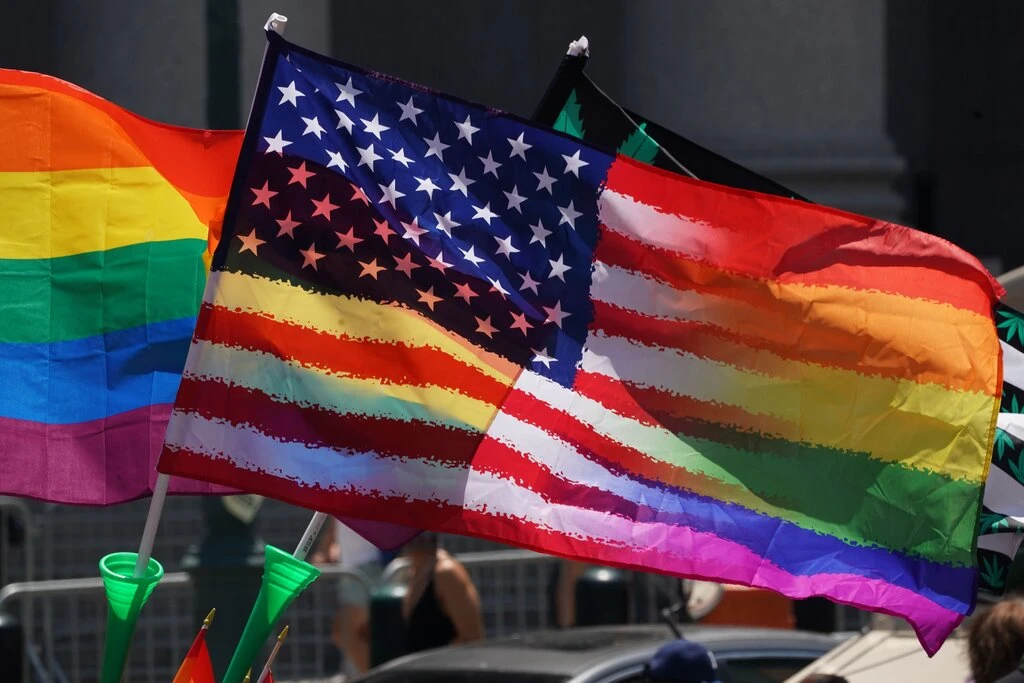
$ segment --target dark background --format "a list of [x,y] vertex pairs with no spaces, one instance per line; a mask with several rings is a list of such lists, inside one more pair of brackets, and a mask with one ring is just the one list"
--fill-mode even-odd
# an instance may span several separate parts
[[260,62],[263,23],[272,9],[289,16],[288,39],[340,58],[523,115],[530,115],[570,40],[586,33],[592,42],[591,77],[620,103],[819,202],[910,224],[946,237],[979,256],[997,274],[1024,264],[1024,241],[1017,236],[1024,202],[1024,7],[1020,3],[907,0],[773,0],[581,1],[526,0],[519,2],[398,0],[393,2],[224,0],[40,0],[3,4],[6,32],[0,43],[0,66],[40,71],[60,76],[144,115],[183,126],[242,126]]

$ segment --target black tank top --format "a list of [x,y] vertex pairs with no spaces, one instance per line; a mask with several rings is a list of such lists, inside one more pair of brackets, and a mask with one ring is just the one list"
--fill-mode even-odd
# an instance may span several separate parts
[[410,653],[448,645],[454,640],[456,633],[453,622],[442,610],[437,599],[434,588],[434,580],[432,575],[429,583],[420,599],[412,610],[407,627],[406,638],[407,648]]

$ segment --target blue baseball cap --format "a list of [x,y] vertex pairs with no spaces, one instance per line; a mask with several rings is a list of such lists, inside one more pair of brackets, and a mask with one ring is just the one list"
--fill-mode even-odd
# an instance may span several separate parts
[[708,649],[697,643],[685,640],[674,640],[661,647],[655,654],[646,668],[647,676],[654,681],[669,683],[719,683],[716,660]]

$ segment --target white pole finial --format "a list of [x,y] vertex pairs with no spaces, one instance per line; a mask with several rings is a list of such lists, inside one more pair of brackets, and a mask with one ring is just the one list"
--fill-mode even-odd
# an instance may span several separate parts
[[277,13],[271,13],[264,27],[264,30],[271,30],[283,36],[288,21],[287,17]]
[[571,42],[567,51],[567,55],[572,56],[580,56],[582,55],[589,56],[589,42],[586,36],[582,35],[579,39]]

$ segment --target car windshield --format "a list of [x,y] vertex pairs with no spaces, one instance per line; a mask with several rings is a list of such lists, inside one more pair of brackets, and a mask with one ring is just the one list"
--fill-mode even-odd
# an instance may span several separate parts
[[469,670],[465,671],[439,670],[412,671],[406,670],[380,671],[360,679],[361,683],[562,683],[568,679],[563,675],[543,673]]

